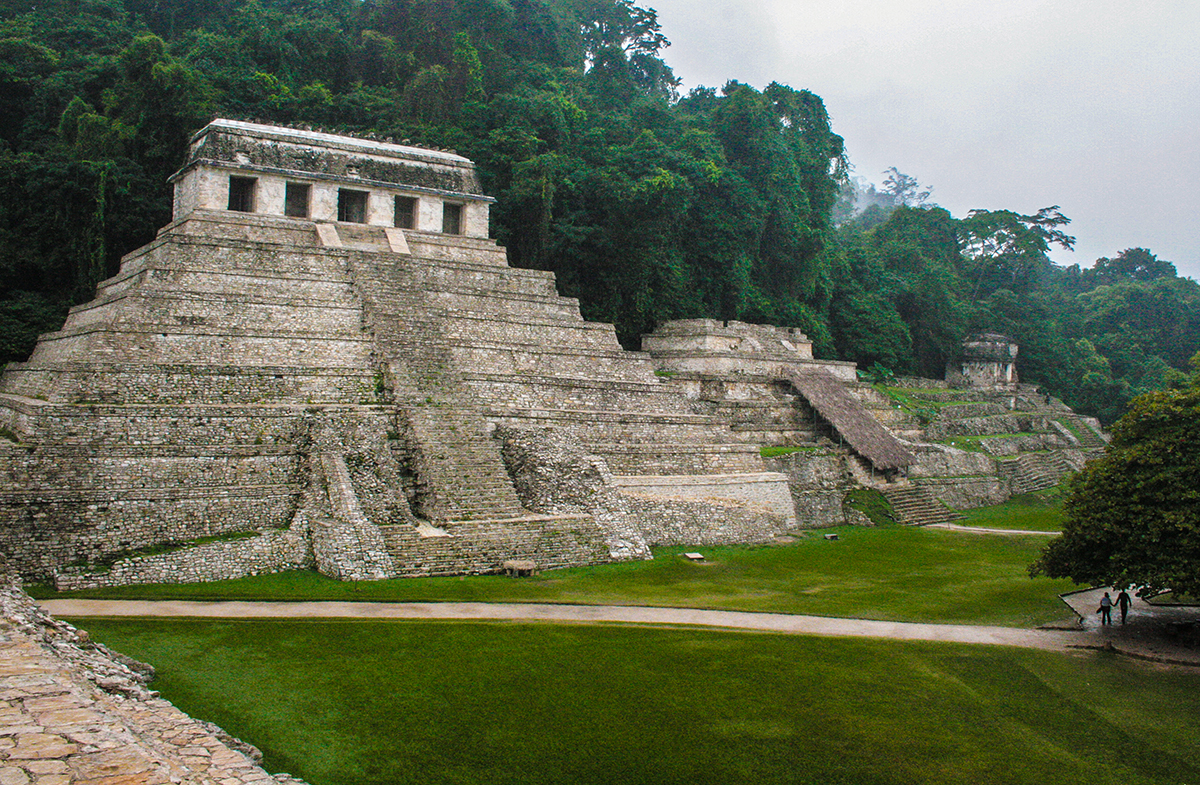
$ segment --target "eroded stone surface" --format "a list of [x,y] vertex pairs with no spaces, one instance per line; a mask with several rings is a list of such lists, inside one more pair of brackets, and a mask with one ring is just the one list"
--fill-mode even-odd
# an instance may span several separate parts
[[286,774],[272,776],[256,764],[262,755],[255,748],[229,736],[219,728],[186,715],[147,687],[154,670],[91,641],[86,634],[40,610],[12,578],[0,573],[0,785],[277,785],[305,785]]

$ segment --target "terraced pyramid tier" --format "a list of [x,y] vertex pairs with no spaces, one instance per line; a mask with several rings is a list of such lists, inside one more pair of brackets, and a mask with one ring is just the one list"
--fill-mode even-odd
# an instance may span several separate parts
[[175,218],[152,243],[124,257],[118,274],[100,284],[94,301],[73,308],[61,330],[43,336],[28,361],[8,366],[0,382],[0,463],[8,480],[0,489],[0,547],[28,574],[106,570],[135,577],[139,569],[215,576],[309,565],[345,579],[499,569],[499,558],[535,554],[547,564],[592,563],[607,553],[606,532],[587,515],[547,518],[524,509],[491,432],[501,425],[560,429],[614,463],[617,474],[658,476],[763,473],[756,447],[739,440],[710,410],[659,380],[647,355],[622,350],[611,326],[583,321],[576,301],[558,296],[551,273],[508,268],[503,249],[486,237],[488,204],[469,160],[452,154],[313,132],[219,120],[198,133],[175,183]]

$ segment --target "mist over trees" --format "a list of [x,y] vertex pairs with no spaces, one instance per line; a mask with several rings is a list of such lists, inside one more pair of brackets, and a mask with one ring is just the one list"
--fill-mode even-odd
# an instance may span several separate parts
[[492,234],[508,248],[512,265],[555,271],[562,294],[579,298],[586,318],[612,322],[630,348],[660,320],[705,317],[798,326],[812,336],[817,354],[938,377],[966,333],[984,328],[1009,333],[1021,343],[1020,373],[1074,406],[1111,422],[1135,394],[1171,384],[1200,346],[1200,289],[1146,249],[1128,249],[1088,269],[1056,267],[1046,255],[1051,245],[1070,245],[1066,219],[1054,206],[1030,215],[979,210],[959,219],[931,202],[931,189],[893,167],[878,186],[850,181],[848,157],[818,95],[776,83],[761,90],[735,82],[680,94],[680,82],[659,56],[667,45],[655,12],[626,0],[43,0],[0,0],[0,360],[23,360],[40,332],[57,329],[69,305],[90,299],[97,282],[116,271],[120,256],[151,239],[170,216],[169,175],[182,161],[188,136],[215,115],[317,126],[453,149],[477,161],[487,192],[496,197]]

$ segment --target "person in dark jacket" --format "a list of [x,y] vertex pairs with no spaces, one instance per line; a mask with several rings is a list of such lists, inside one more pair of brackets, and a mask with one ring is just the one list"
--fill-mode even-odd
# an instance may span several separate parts
[[1116,599],[1116,603],[1120,611],[1121,617],[1121,623],[1123,626],[1126,622],[1126,618],[1131,604],[1131,597],[1125,589],[1122,589]]

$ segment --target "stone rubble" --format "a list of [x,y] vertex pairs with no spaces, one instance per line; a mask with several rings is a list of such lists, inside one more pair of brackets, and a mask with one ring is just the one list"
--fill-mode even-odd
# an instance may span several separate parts
[[154,669],[93,642],[87,633],[42,612],[0,562],[0,785],[305,785],[303,781],[286,774],[270,775],[258,765],[262,756],[256,748],[230,736],[215,725],[192,718],[148,688]]

